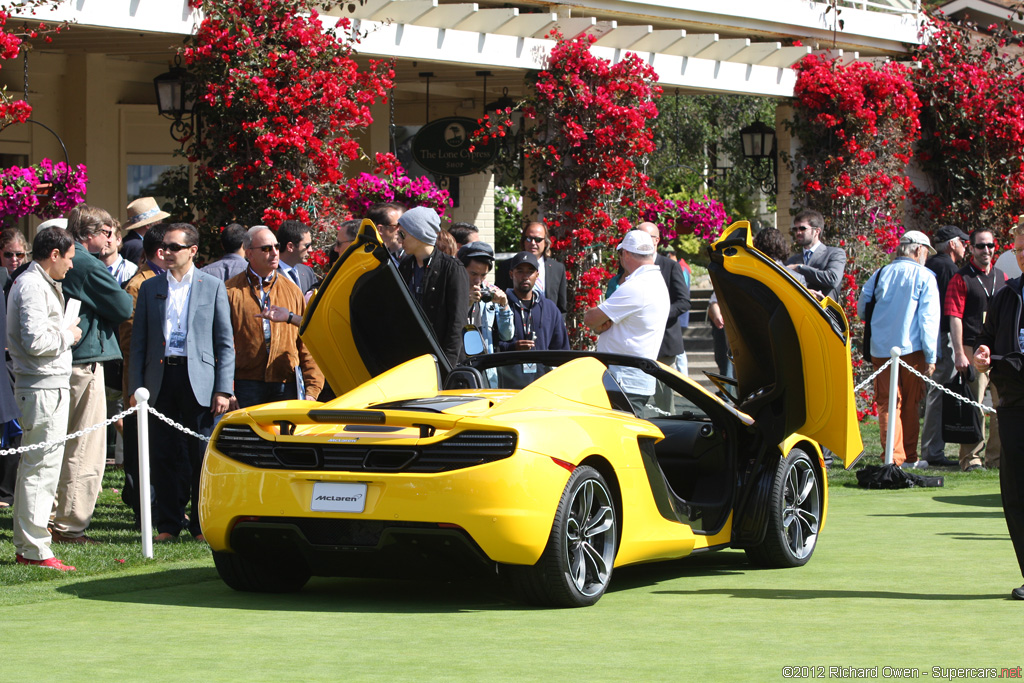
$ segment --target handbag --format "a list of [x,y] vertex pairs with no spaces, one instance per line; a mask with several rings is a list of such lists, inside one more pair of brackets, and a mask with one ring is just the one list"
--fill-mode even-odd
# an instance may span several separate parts
[[879,275],[885,266],[883,266],[874,274],[874,283],[871,297],[865,302],[864,311],[864,323],[863,340],[860,349],[862,355],[865,361],[871,362],[870,344],[871,336],[871,320],[877,299],[876,296]]
[[[942,438],[945,443],[975,444],[983,440],[983,417],[981,411],[974,406],[966,403],[953,396],[943,393],[942,416],[943,425]],[[957,372],[952,380],[943,386],[961,396],[974,401],[975,397],[970,387],[970,378],[968,374]],[[969,369],[972,376],[975,371],[973,367]]]

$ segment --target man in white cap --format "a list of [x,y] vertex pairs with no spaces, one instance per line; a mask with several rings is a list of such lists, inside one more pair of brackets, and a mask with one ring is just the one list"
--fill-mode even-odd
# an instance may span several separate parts
[[[890,357],[890,348],[899,347],[901,360],[929,377],[935,370],[941,305],[935,275],[923,265],[929,256],[935,254],[928,237],[919,231],[908,231],[902,236],[893,261],[872,274],[864,286],[858,304],[858,314],[871,329],[870,354],[874,368],[880,368]],[[875,379],[875,398],[878,408],[881,445],[885,448],[890,408],[898,413],[895,424],[893,464],[917,467],[920,424],[919,405],[924,394],[924,382],[904,368],[900,367],[896,400],[889,397],[890,365]],[[866,319],[866,308],[872,299],[875,304],[870,319]]]
[[[670,297],[661,271],[655,264],[656,249],[651,235],[641,230],[630,230],[618,246],[624,277],[619,286],[609,298],[584,314],[584,323],[598,334],[597,351],[635,356],[657,360],[670,310]],[[656,388],[652,377],[631,368],[615,368],[614,375],[636,406],[643,407]]]
[[142,239],[148,230],[170,216],[167,212],[163,211],[153,197],[141,197],[131,202],[127,207],[127,219],[122,227],[127,233],[124,239],[120,250],[123,258],[130,263],[138,265],[143,255],[143,244]]
[[463,355],[462,335],[469,309],[469,278],[461,261],[434,248],[440,229],[440,218],[435,210],[427,207],[416,207],[402,214],[398,221],[397,239],[403,244],[405,255],[399,266],[399,272],[423,310],[449,363],[455,366]]

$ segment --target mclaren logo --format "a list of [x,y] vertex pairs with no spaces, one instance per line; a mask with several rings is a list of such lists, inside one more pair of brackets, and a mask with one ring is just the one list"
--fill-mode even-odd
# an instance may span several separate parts
[[314,500],[316,501],[339,502],[357,502],[361,498],[361,494],[354,496],[344,496],[322,495],[317,496]]

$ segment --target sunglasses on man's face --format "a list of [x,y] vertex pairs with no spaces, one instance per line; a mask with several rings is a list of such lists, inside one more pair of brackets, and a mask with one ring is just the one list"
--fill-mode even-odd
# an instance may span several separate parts
[[10,259],[15,258],[24,258],[27,252],[22,251],[18,252],[14,252],[4,251],[3,254],[4,258]]
[[995,243],[980,243],[975,245],[974,244],[974,248],[978,250],[995,250]]
[[267,244],[269,245],[264,245],[257,247],[253,247],[265,253],[269,253],[273,250],[274,251],[279,251],[279,244]]
[[176,253],[180,251],[189,249],[191,247],[183,244],[173,243],[163,243],[160,248],[165,251],[169,251],[173,253]]
[[546,237],[534,236],[528,236],[524,238],[524,242],[529,241],[538,244],[545,241]]

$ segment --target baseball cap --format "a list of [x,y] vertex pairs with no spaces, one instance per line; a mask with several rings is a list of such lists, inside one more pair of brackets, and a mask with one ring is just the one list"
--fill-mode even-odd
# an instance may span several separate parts
[[655,247],[651,235],[646,232],[639,230],[630,230],[625,236],[617,248],[617,250],[623,250],[635,254],[647,256],[655,254]]
[[969,237],[963,230],[956,226],[948,225],[940,227],[935,233],[934,236],[936,243],[947,242],[955,238],[958,238],[964,241],[968,241]]
[[493,262],[494,258],[494,251],[490,244],[480,241],[477,241],[468,243],[460,248],[457,253],[457,258],[465,264],[471,259],[484,259]]
[[509,270],[510,272],[520,265],[524,263],[531,265],[534,269],[539,271],[539,263],[536,257],[531,252],[521,251],[514,256],[510,261]]
[[900,244],[914,244],[926,246],[930,255],[936,255],[936,251],[931,245],[929,238],[920,231],[912,230],[904,233],[900,239]]

